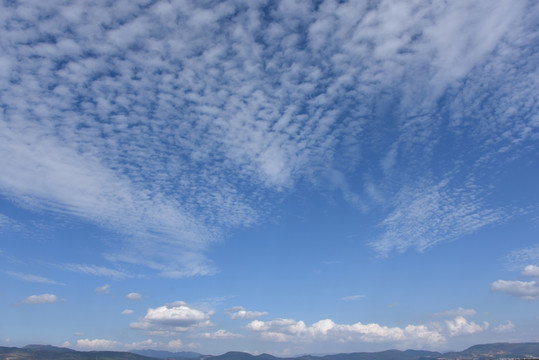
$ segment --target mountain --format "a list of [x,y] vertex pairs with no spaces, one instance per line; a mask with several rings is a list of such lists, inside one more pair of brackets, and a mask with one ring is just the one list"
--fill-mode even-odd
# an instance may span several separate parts
[[132,350],[129,352],[136,354],[149,357],[161,359],[199,359],[205,356],[199,353],[193,352],[181,351],[183,352],[175,352],[163,351],[148,349],[142,350]]
[[510,358],[539,358],[539,343],[495,343],[489,344],[475,345],[463,351],[442,354],[444,358],[453,359],[487,359]]
[[378,352],[368,352],[346,353],[320,356],[306,355],[290,358],[279,358],[268,354],[254,355],[242,352],[229,352],[216,356],[187,352],[173,352],[150,350],[135,350],[131,352],[99,351],[93,351],[83,352],[65,348],[46,345],[28,345],[22,348],[10,347],[0,347],[0,360],[121,360],[146,360],[167,359],[190,360],[491,360],[512,358],[517,359],[539,359],[539,343],[495,343],[491,344],[475,345],[461,352],[449,352],[445,353],[417,350],[389,350]]
[[94,351],[84,352],[76,351],[71,349],[46,345],[29,345],[22,348],[8,347],[0,347],[0,360],[85,360],[142,360],[155,360],[155,358],[147,357],[127,352],[101,351]]

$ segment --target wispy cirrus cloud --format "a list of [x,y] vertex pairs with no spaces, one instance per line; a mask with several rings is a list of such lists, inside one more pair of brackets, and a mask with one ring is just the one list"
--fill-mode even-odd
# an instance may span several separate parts
[[123,271],[95,265],[77,264],[63,264],[58,266],[60,269],[68,271],[76,272],[89,275],[109,277],[119,279],[128,278],[133,276]]
[[60,283],[56,281],[42,276],[31,274],[22,273],[10,271],[7,271],[6,274],[14,278],[24,281],[38,283],[48,284],[61,285],[65,285],[64,283]]

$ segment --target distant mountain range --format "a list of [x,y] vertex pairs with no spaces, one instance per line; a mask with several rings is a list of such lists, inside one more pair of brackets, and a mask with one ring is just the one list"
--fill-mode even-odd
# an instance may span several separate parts
[[362,352],[338,354],[319,356],[309,355],[287,358],[279,358],[268,354],[254,355],[242,352],[230,352],[217,356],[207,355],[191,352],[174,352],[151,350],[133,350],[129,352],[101,351],[91,351],[83,352],[65,348],[48,345],[28,345],[22,348],[10,347],[0,347],[0,360],[130,360],[153,360],[157,359],[182,360],[490,360],[511,358],[516,359],[539,359],[539,343],[496,343],[492,344],[476,345],[463,351],[442,353],[438,352],[417,350],[389,350],[378,352]]

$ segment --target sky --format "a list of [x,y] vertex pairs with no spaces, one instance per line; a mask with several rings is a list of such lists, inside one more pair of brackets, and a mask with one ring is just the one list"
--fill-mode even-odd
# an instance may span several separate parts
[[395,349],[461,350],[477,343],[539,341],[539,2],[529,0],[428,1],[424,0],[319,1],[60,0],[4,0],[0,7],[0,347],[38,343],[88,350],[156,349],[218,354],[233,350],[282,356]]

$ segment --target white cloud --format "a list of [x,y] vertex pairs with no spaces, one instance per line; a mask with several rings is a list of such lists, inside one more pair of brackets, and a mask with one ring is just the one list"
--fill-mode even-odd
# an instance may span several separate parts
[[458,316],[453,320],[449,320],[445,322],[449,330],[450,336],[455,336],[471,334],[484,331],[489,328],[489,324],[485,321],[482,326],[472,321],[469,322],[467,319],[462,316]]
[[214,340],[217,339],[231,339],[244,337],[240,334],[233,333],[223,329],[221,329],[211,333],[209,332],[197,334],[195,334],[191,337],[197,338],[210,339]]
[[515,326],[509,319],[506,323],[506,324],[499,325],[492,329],[496,332],[509,332],[514,330],[515,328]]
[[131,292],[126,295],[126,298],[132,300],[136,301],[140,301],[142,299],[142,295],[140,294],[135,292]]
[[534,263],[539,263],[539,245],[535,246],[521,249],[514,250],[509,253],[506,258],[506,266],[511,270],[521,269],[524,267]]
[[156,335],[167,336],[171,336],[178,332],[183,332],[191,330],[195,328],[206,327],[211,326],[210,318],[213,313],[212,311],[205,311],[197,309],[183,302],[179,301],[156,308],[149,308],[145,316],[138,321],[130,324],[130,328],[145,330],[151,332]]
[[472,316],[476,314],[476,311],[473,309],[466,309],[459,307],[459,308],[442,312],[434,314],[434,316],[441,317],[453,317],[462,316],[460,317]]
[[263,316],[268,314],[267,312],[253,311],[246,310],[246,309],[240,306],[225,310],[229,315],[231,319],[235,319],[248,320]]
[[94,265],[74,264],[64,264],[59,266],[61,269],[69,271],[81,273],[89,275],[110,277],[118,279],[122,279],[132,277],[123,271]]
[[107,294],[109,293],[110,285],[108,284],[106,284],[100,287],[98,287],[94,290],[99,294]]
[[534,277],[539,277],[539,267],[534,265],[527,265],[523,271],[521,275]]
[[55,295],[53,294],[43,294],[39,295],[32,295],[20,301],[21,304],[37,304],[54,303],[58,302],[62,300]]
[[[456,104],[468,103],[462,112],[473,114],[495,109],[487,116],[464,116],[469,122],[462,125],[451,114],[451,131],[477,134],[477,147],[494,157],[500,147],[487,145],[505,136],[515,152],[525,148],[522,142],[531,139],[536,129],[529,119],[534,110],[535,68],[516,71],[515,59],[534,44],[535,13],[526,10],[527,2],[424,2],[414,3],[381,1],[368,8],[363,2],[325,2],[315,8],[311,3],[284,2],[274,9],[269,19],[262,2],[246,6],[225,2],[210,10],[198,2],[172,3],[154,2],[143,8],[114,1],[93,5],[49,1],[45,3],[3,6],[0,12],[24,27],[2,29],[0,67],[0,104],[5,111],[0,119],[0,168],[11,170],[0,174],[0,192],[24,207],[74,215],[117,233],[120,240],[107,256],[108,260],[145,265],[164,276],[179,277],[213,274],[217,271],[205,255],[209,246],[231,228],[251,225],[262,219],[268,197],[285,190],[292,190],[299,179],[318,185],[327,180],[354,206],[361,203],[347,176],[357,171],[364,149],[378,150],[385,175],[400,167],[411,173],[415,163],[431,163],[433,146],[439,141],[440,111],[436,102],[449,88]],[[414,248],[422,251],[440,242],[452,240],[502,220],[506,214],[484,201],[482,192],[462,184],[446,187],[436,178],[416,189],[392,189],[392,177],[372,180],[378,187],[365,186],[366,197],[390,210],[372,247],[382,254]],[[387,145],[375,143],[380,136],[378,120],[388,108],[395,108],[394,139]],[[426,177],[422,166],[409,181],[415,183]],[[481,88],[497,89],[487,98],[480,98]],[[513,107],[514,121],[502,121]],[[386,96],[398,84],[401,94]],[[300,39],[295,32],[299,28],[305,29],[305,37]],[[53,37],[35,37],[45,29]],[[128,277],[122,272],[107,276]],[[481,172],[471,171],[468,180]],[[101,273],[95,267],[86,273]],[[461,167],[459,152],[454,159]]]
[[341,298],[340,300],[347,301],[355,301],[363,299],[367,296],[365,295],[349,295],[351,296],[346,296]]
[[48,284],[60,285],[64,285],[66,284],[56,282],[56,281],[37,275],[20,273],[16,272],[9,271],[5,273],[14,278],[25,281],[30,282]]
[[181,339],[175,339],[177,340],[172,340],[168,342],[168,347],[174,349],[179,349],[183,347],[183,343]]
[[76,345],[78,348],[96,350],[109,350],[123,348],[123,343],[117,341],[102,339],[78,339]]
[[359,322],[351,325],[341,324],[337,324],[329,319],[321,320],[309,326],[302,321],[296,321],[292,319],[274,319],[276,320],[266,321],[255,320],[247,325],[247,329],[256,332],[265,340],[279,342],[301,342],[324,341],[328,340],[342,342],[360,341],[363,342],[391,342],[407,344],[414,344],[418,346],[427,345],[438,345],[445,342],[445,338],[438,330],[429,328],[425,325],[409,325],[403,328],[382,326],[376,323],[366,324]]
[[76,347],[80,349],[85,351],[90,350],[111,350],[122,351],[140,348],[160,348],[165,345],[160,342],[156,342],[151,339],[147,339],[142,341],[129,343],[125,343],[117,341],[105,339],[78,339],[76,343]]
[[535,300],[539,299],[539,283],[535,281],[497,280],[491,284],[491,290],[494,291],[506,292],[511,295],[515,296],[523,300]]
[[123,315],[129,315],[134,313],[134,311],[130,309],[125,309],[120,313]]
[[498,223],[508,218],[502,210],[494,210],[486,208],[478,198],[477,193],[451,186],[451,182],[447,179],[434,185],[422,184],[416,187],[401,189],[394,202],[394,209],[379,226],[383,231],[380,237],[370,242],[371,247],[385,257],[393,251],[404,252],[410,248],[414,248],[421,252],[425,251],[438,243],[453,240],[475,231],[489,224]]

